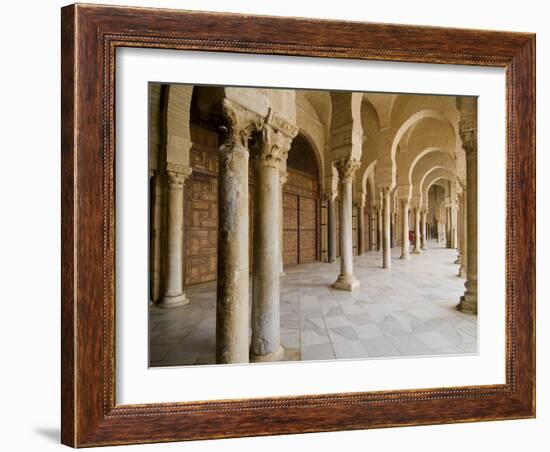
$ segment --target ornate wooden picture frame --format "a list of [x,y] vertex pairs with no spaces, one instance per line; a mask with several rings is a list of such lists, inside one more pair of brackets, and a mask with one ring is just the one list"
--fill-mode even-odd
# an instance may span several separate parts
[[[77,447],[359,429],[397,426],[528,418],[535,416],[535,38],[534,34],[350,22],[87,5],[74,5],[62,8],[62,440],[64,444]],[[124,47],[225,52],[500,67],[506,70],[506,380],[502,385],[475,386],[243,399],[134,405],[115,404],[115,104],[115,49]]]

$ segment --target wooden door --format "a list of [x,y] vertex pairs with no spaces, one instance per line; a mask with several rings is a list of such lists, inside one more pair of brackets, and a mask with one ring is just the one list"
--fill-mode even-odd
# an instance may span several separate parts
[[285,267],[299,264],[298,263],[298,195],[287,193],[283,193],[283,238],[284,242],[283,247],[283,263]]
[[299,220],[298,225],[299,233],[298,242],[299,246],[298,253],[298,264],[313,262],[317,260],[317,200],[305,197],[298,197],[298,216]]

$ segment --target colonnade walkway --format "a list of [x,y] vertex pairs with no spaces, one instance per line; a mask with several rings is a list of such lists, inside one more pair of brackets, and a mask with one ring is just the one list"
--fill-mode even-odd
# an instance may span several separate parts
[[[360,287],[351,293],[330,288],[340,269],[339,259],[334,263],[312,263],[289,268],[281,279],[281,343],[286,351],[281,361],[404,357],[477,353],[477,316],[460,312],[455,308],[464,290],[464,279],[457,276],[459,265],[455,264],[456,250],[440,247],[432,241],[428,250],[407,260],[400,260],[401,248],[392,248],[392,270],[382,269],[382,252],[370,252],[354,258],[354,274],[360,281]],[[166,310],[150,305],[150,366],[162,366],[200,365],[215,364],[215,325],[216,281],[185,289],[191,303],[181,307]]]

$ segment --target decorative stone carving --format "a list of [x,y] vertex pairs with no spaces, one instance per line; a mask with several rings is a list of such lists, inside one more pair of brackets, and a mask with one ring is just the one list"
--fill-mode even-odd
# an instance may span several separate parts
[[358,159],[352,157],[348,158],[346,157],[334,161],[334,166],[338,172],[339,178],[341,182],[352,182],[355,174],[356,170],[360,167],[361,163]]
[[259,141],[256,145],[253,154],[256,163],[272,167],[283,172],[286,165],[286,161],[290,147],[292,139],[282,132],[278,131],[268,124],[264,124],[261,131],[261,137]]
[[248,142],[253,132],[260,130],[263,124],[262,118],[255,113],[230,100],[224,99],[220,104],[222,119],[222,125],[220,126],[222,147],[228,147],[237,144],[248,149]]

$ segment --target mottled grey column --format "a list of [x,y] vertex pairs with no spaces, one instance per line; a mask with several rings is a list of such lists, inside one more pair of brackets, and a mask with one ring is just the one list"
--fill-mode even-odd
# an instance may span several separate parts
[[248,141],[251,134],[260,124],[259,118],[253,113],[226,99],[222,103],[223,124],[222,132],[219,165],[218,192],[219,225],[218,230],[218,253],[216,335],[216,363],[245,363],[249,361],[249,217],[248,163],[249,157]]
[[409,241],[409,202],[408,198],[401,198],[400,202],[402,214],[402,253],[399,259],[405,259],[405,260],[410,258],[409,253],[410,242]]
[[425,208],[421,210],[421,248],[422,250],[426,250],[428,249],[427,240],[428,231],[427,222],[427,208],[426,210]]
[[164,210],[163,189],[162,178],[155,170],[152,174],[152,183],[150,184],[152,204],[150,207],[151,211],[150,237],[151,241],[150,248],[150,282],[151,286],[150,291],[151,301],[155,303],[159,301],[161,296],[161,265],[162,251],[161,246],[162,218],[162,214]]
[[390,237],[391,221],[391,192],[389,188],[382,188],[383,196],[383,261],[383,268],[391,268],[391,241]]
[[364,208],[364,203],[360,202],[358,206],[358,226],[357,231],[358,229],[358,255],[364,255],[365,243],[364,245],[365,239],[364,240],[365,235]]
[[465,151],[466,156],[467,220],[467,279],[465,283],[465,291],[458,306],[461,311],[471,313],[477,314],[478,309],[477,288],[477,244],[478,240],[477,209],[477,103],[475,98],[466,97],[464,98],[456,98],[461,116],[459,127],[460,135],[462,142],[462,146]]
[[286,161],[292,138],[268,124],[264,124],[260,141],[254,151],[253,157],[254,169],[254,227],[252,288],[253,292],[251,318],[252,331],[250,353],[250,362],[275,361],[282,357],[284,350],[280,343],[280,274],[281,250],[280,235],[281,213],[280,205],[281,197],[280,170]]
[[284,264],[284,221],[283,188],[284,185],[287,181],[288,177],[288,173],[282,169],[280,172],[280,188],[279,192],[280,198],[279,204],[280,210],[280,268],[280,275],[285,277]]
[[383,246],[382,241],[383,243],[383,207],[379,207],[381,208],[377,208],[377,251],[378,251],[382,250]]
[[167,308],[187,304],[189,301],[183,291],[183,188],[184,182],[191,172],[188,168],[180,172],[172,171],[166,171],[165,176],[165,181],[167,193],[166,240],[165,245],[167,260],[166,259],[164,290],[163,296],[157,305],[160,307]]
[[360,161],[354,158],[342,158],[333,163],[338,172],[339,178],[340,200],[340,244],[341,266],[340,274],[333,286],[335,289],[351,291],[359,287],[359,282],[355,277],[353,273],[353,264],[352,209],[352,185],[355,172],[360,167]]
[[336,251],[335,242],[336,238],[335,207],[335,198],[336,196],[332,191],[327,194],[327,223],[328,229],[327,234],[328,262],[331,263],[335,262],[336,258]]
[[451,248],[456,249],[458,249],[458,239],[457,222],[458,216],[456,207],[452,206],[451,209]]
[[452,248],[452,239],[451,237],[452,233],[451,214],[451,210],[450,206],[447,206],[446,209],[446,248]]
[[467,192],[465,188],[461,194],[461,200],[460,219],[461,223],[460,228],[460,254],[461,258],[460,260],[459,277],[466,277],[467,273],[467,227],[468,223],[467,218]]
[[421,254],[421,218],[420,207],[416,204],[413,209],[415,226],[414,233],[414,247],[412,253],[415,254]]

